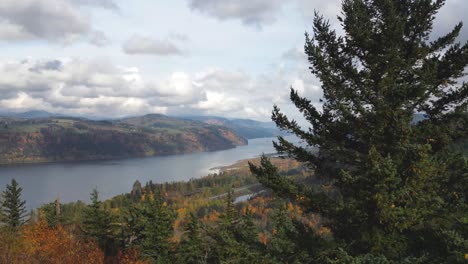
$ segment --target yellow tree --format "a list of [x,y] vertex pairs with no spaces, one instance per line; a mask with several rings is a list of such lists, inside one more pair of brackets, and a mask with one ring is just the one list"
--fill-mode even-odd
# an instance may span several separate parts
[[99,264],[104,263],[104,254],[93,241],[80,241],[67,231],[60,225],[53,227],[49,227],[47,223],[44,219],[41,219],[37,222],[25,227],[23,232],[24,242],[26,246],[26,253],[30,259],[31,263],[69,264]]

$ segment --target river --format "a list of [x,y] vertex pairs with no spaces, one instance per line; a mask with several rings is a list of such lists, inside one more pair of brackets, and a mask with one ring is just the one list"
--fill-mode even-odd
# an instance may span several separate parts
[[93,188],[97,188],[101,199],[106,199],[130,191],[134,182],[138,180],[143,184],[151,180],[156,183],[188,180],[192,178],[198,178],[210,174],[210,168],[232,164],[239,160],[256,157],[264,153],[275,153],[272,143],[273,138],[250,139],[248,145],[226,150],[159,157],[136,158],[116,160],[54,163],[7,166],[0,167],[0,190],[4,190],[13,177],[18,181],[19,185],[23,188],[22,199],[26,200],[27,208],[35,208],[45,203],[52,202],[59,195],[61,202],[68,202],[80,200],[89,202],[89,195]]

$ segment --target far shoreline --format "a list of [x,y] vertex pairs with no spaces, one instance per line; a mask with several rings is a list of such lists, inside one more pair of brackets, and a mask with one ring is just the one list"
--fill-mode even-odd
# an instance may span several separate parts
[[24,162],[11,162],[7,163],[0,160],[0,168],[15,167],[31,166],[35,165],[56,164],[70,164],[84,162],[95,162],[110,161],[114,160],[117,161],[121,160],[138,159],[146,158],[163,157],[167,157],[181,155],[185,155],[201,153],[208,153],[212,152],[223,151],[238,148],[236,147],[248,146],[249,138],[246,144],[242,145],[238,145],[231,147],[211,150],[207,150],[188,152],[174,153],[170,154],[142,155],[116,156],[108,157],[87,158],[77,159],[48,160],[41,160],[41,159]]

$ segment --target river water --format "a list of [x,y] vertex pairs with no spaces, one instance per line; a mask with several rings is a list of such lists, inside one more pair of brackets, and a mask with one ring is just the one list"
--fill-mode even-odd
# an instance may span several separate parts
[[80,200],[89,202],[89,195],[93,188],[97,188],[101,199],[106,199],[119,194],[130,192],[134,182],[138,180],[143,184],[151,180],[156,183],[187,180],[202,177],[211,173],[210,168],[232,164],[239,160],[256,157],[264,153],[275,153],[272,143],[273,138],[249,139],[249,144],[232,149],[219,151],[167,156],[138,158],[115,160],[37,164],[0,167],[0,190],[4,190],[13,177],[18,181],[19,185],[23,188],[22,199],[26,200],[27,208],[31,209],[52,201],[59,195],[61,202],[68,202]]

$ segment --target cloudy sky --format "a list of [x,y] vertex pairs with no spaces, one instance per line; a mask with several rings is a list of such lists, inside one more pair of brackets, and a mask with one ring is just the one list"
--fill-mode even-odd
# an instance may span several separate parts
[[[272,104],[277,104],[287,112],[293,109],[288,101],[289,86],[294,87],[317,103],[321,95],[320,84],[308,73],[306,60],[303,54],[304,32],[310,30],[314,9],[320,11],[337,27],[336,16],[339,12],[340,0],[176,0],[170,1],[150,0],[0,0],[0,112],[13,111],[43,110],[56,113],[97,117],[117,117],[150,113],[161,113],[171,115],[212,115],[269,120]],[[459,21],[467,20],[468,0],[448,0],[436,21],[435,32],[445,32]],[[461,40],[467,40],[468,30],[464,27]]]

